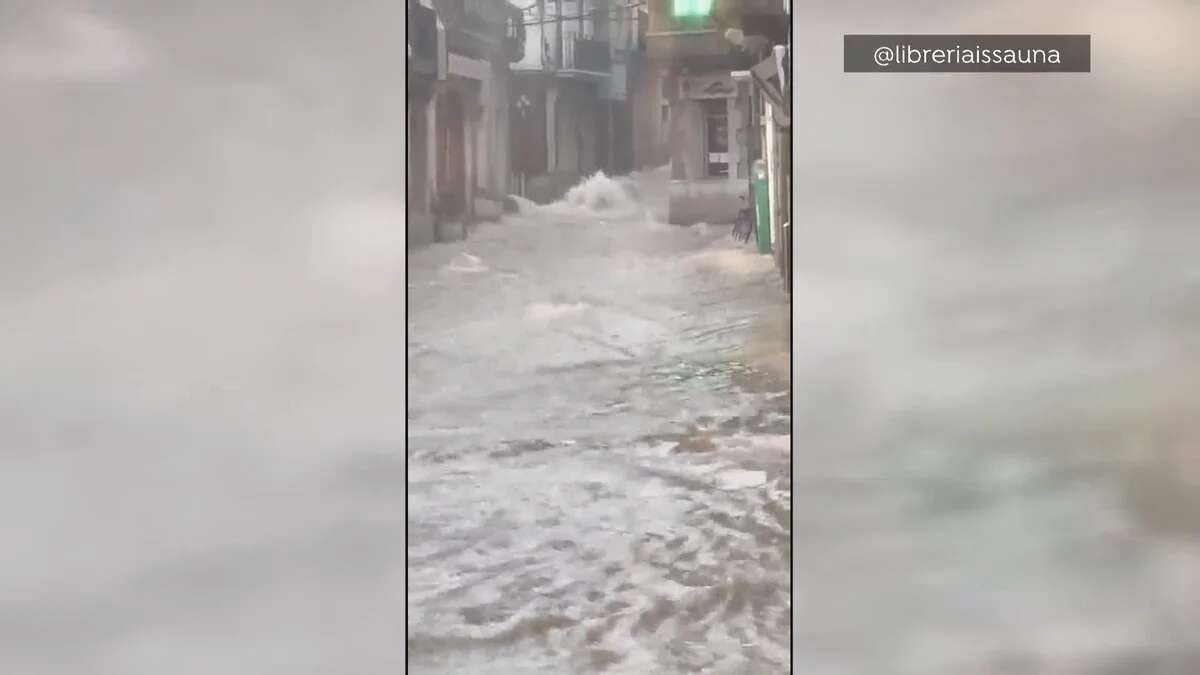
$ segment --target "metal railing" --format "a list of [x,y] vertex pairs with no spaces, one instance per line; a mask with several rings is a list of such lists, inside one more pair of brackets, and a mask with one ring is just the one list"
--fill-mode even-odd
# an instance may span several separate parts
[[438,15],[447,26],[469,31],[490,40],[499,40],[504,37],[505,30],[504,25],[507,14],[504,3],[494,0],[433,0]]

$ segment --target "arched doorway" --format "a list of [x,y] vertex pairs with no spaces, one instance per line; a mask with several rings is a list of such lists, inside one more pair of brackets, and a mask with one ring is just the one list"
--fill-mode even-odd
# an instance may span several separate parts
[[452,89],[441,93],[438,98],[436,115],[437,131],[437,210],[441,220],[461,218],[466,211],[466,181],[464,107],[460,93]]

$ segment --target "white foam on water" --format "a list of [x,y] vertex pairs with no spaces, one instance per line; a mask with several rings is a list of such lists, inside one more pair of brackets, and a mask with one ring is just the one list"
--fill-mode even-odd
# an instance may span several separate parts
[[736,490],[760,487],[766,484],[767,476],[766,471],[744,470],[728,470],[718,473],[715,477],[717,487],[723,490]]
[[443,266],[443,270],[462,273],[481,273],[489,270],[488,266],[482,262],[481,258],[465,252],[461,252],[455,256],[452,260]]
[[638,191],[632,180],[627,177],[610,178],[603,171],[598,171],[580,182],[569,190],[562,200],[549,206],[555,210],[566,210],[576,213],[585,213],[595,215],[615,215],[632,216],[641,212],[642,208],[637,199]]
[[578,314],[582,312],[586,309],[587,305],[583,303],[534,303],[527,306],[526,311],[527,315],[532,319],[539,320],[549,320]]
[[728,242],[722,240],[714,241],[712,246],[689,256],[688,262],[699,268],[739,275],[749,275],[758,274],[773,268],[774,263],[772,257],[767,255],[759,255],[749,249],[732,248]]
[[534,212],[540,208],[539,205],[531,200],[521,196],[515,195],[508,195],[516,204],[518,209],[517,213],[521,215],[526,215]]

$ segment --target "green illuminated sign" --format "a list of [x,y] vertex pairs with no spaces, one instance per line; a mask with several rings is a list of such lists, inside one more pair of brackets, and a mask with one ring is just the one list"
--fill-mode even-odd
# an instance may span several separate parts
[[710,15],[712,10],[713,0],[672,0],[673,17],[704,17]]

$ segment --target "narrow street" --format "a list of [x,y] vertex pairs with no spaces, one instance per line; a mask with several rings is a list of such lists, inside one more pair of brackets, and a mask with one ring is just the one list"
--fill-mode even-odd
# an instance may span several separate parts
[[661,224],[639,194],[661,194],[661,173],[626,178],[592,178],[549,207],[522,206],[520,214],[475,229],[465,241],[415,250],[409,260],[409,646],[413,673],[561,673],[784,672],[788,665],[790,625],[788,303],[771,259],[731,240],[728,225],[683,227]]

